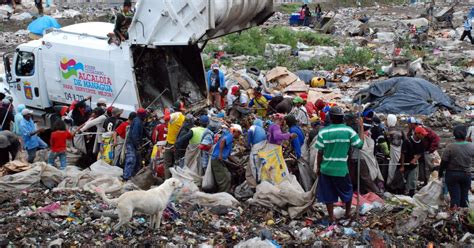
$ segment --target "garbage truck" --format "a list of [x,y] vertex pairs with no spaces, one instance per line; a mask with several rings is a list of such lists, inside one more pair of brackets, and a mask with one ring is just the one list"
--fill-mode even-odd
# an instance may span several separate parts
[[105,98],[108,104],[125,110],[123,117],[140,107],[152,107],[157,108],[171,104],[178,99],[183,99],[187,106],[199,106],[207,101],[207,87],[205,70],[201,56],[201,52],[208,40],[250,28],[262,24],[274,13],[274,0],[140,0],[136,5],[134,17],[128,30],[129,38],[119,45],[108,44],[108,34],[113,32],[114,24],[94,22],[76,24],[58,29],[47,30],[41,39],[28,42],[20,45],[13,51],[4,54],[3,59],[5,70],[3,88],[13,97],[15,105],[22,103],[35,112],[33,116],[43,122],[44,126],[49,126],[59,106],[68,106],[74,101],[79,101],[91,97],[90,104],[94,107],[98,99]]

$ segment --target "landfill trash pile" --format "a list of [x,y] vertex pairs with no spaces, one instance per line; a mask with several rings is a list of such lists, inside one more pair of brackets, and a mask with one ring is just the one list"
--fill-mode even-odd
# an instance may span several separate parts
[[[49,246],[55,244],[64,246],[145,245],[184,245],[188,246],[207,245],[218,247],[226,247],[260,240],[266,240],[274,246],[278,244],[290,247],[347,245],[392,246],[426,246],[431,243],[435,245],[450,244],[467,245],[474,241],[474,235],[470,234],[474,225],[473,213],[466,211],[445,211],[445,207],[434,205],[441,202],[433,202],[433,192],[441,193],[441,188],[436,189],[431,184],[427,190],[430,194],[423,194],[423,188],[414,198],[386,193],[383,200],[375,195],[365,195],[361,197],[360,218],[358,222],[340,219],[332,225],[325,218],[324,207],[320,204],[312,205],[310,209],[300,217],[293,219],[270,208],[242,202],[239,207],[216,206],[204,206],[176,200],[169,204],[163,215],[163,220],[160,230],[154,232],[149,227],[148,216],[137,214],[132,218],[132,228],[116,232],[110,229],[117,221],[117,214],[101,200],[97,194],[83,190],[52,190],[39,183],[27,189],[4,192],[0,197],[0,222],[4,228],[0,237],[0,245],[5,246]],[[340,206],[335,208],[336,217],[341,218],[344,211]]]
[[[397,247],[470,246],[474,245],[474,197],[470,196],[470,209],[458,210],[448,208],[448,195],[443,192],[443,183],[435,175],[425,187],[418,185],[417,194],[412,197],[390,193],[361,195],[359,207],[355,195],[352,201],[353,219],[344,219],[344,203],[337,204],[334,211],[337,221],[329,223],[326,206],[316,201],[315,191],[317,180],[311,164],[264,168],[267,178],[251,189],[248,182],[238,185],[232,193],[204,193],[206,178],[180,168],[172,169],[172,175],[186,183],[182,190],[174,196],[164,212],[160,230],[154,231],[149,226],[149,216],[136,213],[131,220],[132,228],[116,231],[111,229],[119,220],[114,208],[106,204],[93,190],[100,188],[113,198],[132,190],[147,190],[163,181],[148,166],[128,181],[122,181],[123,170],[99,160],[83,169],[74,166],[81,156],[77,149],[67,148],[68,167],[64,172],[46,164],[44,156],[31,164],[23,162],[26,153],[21,153],[22,161],[13,161],[0,168],[0,246],[70,247],[95,246],[224,247]],[[452,127],[458,123],[471,125],[474,118],[474,47],[457,40],[462,32],[462,14],[467,12],[467,6],[460,6],[453,14],[454,29],[444,27],[445,6],[437,6],[437,29],[427,28],[431,23],[421,12],[425,4],[398,6],[381,6],[361,8],[341,8],[323,15],[324,22],[310,27],[295,27],[288,22],[292,15],[277,12],[263,25],[265,29],[281,26],[291,26],[292,36],[304,31],[310,34],[329,33],[334,41],[333,45],[308,45],[299,39],[295,46],[268,42],[262,48],[262,55],[232,55],[225,52],[226,44],[220,40],[209,41],[217,50],[203,56],[206,61],[220,59],[229,63],[220,67],[226,78],[225,86],[230,91],[236,85],[252,99],[257,88],[273,96],[294,100],[297,96],[306,95],[306,101],[313,103],[321,99],[328,104],[335,104],[345,110],[354,110],[359,102],[375,110],[382,120],[389,113],[396,114],[403,129],[409,116],[414,116],[441,136],[440,153],[451,136]],[[34,5],[26,3],[16,14],[2,4],[0,15],[5,23],[16,24],[0,34],[0,50],[7,51],[30,39],[27,26],[35,15]],[[107,5],[83,7],[78,4],[69,4],[61,10],[50,8],[48,13],[61,24],[99,20],[107,22],[111,14]],[[235,142],[231,156],[241,170],[245,170],[252,156],[263,159],[271,153],[253,154],[241,139]],[[255,60],[271,61],[275,57],[296,61],[292,69],[279,64],[263,69]],[[277,157],[289,164],[298,162],[296,158],[280,151]],[[246,117],[236,119],[246,129],[252,125]],[[304,178],[299,181],[289,170],[297,170]],[[415,33],[410,35],[410,25],[416,26]],[[278,173],[291,176],[273,178]],[[275,147],[265,146],[264,153]],[[334,58],[334,64],[326,63]]]

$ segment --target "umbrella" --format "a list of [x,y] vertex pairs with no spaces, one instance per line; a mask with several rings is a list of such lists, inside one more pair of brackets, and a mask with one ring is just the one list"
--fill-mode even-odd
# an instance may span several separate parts
[[44,16],[40,17],[30,23],[27,28],[31,33],[42,36],[44,31],[50,28],[61,28],[60,24],[56,21],[56,19],[50,16]]

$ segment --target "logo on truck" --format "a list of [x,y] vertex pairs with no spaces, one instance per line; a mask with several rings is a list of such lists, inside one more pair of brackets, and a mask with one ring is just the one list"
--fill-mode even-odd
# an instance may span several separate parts
[[72,58],[63,57],[59,57],[60,62],[59,65],[62,78],[62,85],[64,92],[64,96],[65,100],[69,101],[81,99],[88,95],[93,96],[109,98],[113,98],[113,85],[111,75],[113,75],[108,64],[99,60],[85,59],[80,61]]
[[62,76],[64,79],[68,79],[72,76],[78,76],[78,71],[81,70],[83,71],[84,69],[84,65],[81,63],[77,63],[74,59],[70,59],[68,60],[65,58],[64,57],[60,63],[60,65],[62,72]]
[[31,84],[30,82],[26,82],[26,81],[22,84],[24,84],[24,90],[25,98],[29,100],[32,100],[33,98],[33,93],[32,89]]

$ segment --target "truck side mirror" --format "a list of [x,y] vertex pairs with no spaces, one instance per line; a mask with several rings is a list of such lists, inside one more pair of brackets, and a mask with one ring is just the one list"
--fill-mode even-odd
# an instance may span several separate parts
[[3,59],[5,70],[5,74],[7,83],[10,83],[12,80],[11,67],[10,60],[12,53],[10,52],[11,53],[6,53],[3,55]]

